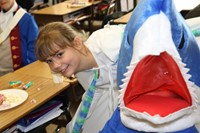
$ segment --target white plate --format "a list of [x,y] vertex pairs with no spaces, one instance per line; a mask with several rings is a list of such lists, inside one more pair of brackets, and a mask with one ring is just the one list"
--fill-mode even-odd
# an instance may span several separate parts
[[1,111],[13,108],[23,103],[28,97],[28,93],[26,91],[18,89],[7,89],[5,90],[1,90],[0,93],[1,94],[5,95],[6,99],[3,103],[4,104],[0,105],[0,111]]

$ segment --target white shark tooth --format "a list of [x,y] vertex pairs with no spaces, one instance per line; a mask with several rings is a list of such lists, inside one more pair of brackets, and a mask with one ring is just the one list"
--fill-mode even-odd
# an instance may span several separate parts
[[160,115],[158,114],[156,114],[153,116],[155,120],[155,118],[159,119],[160,117]]
[[175,54],[170,54],[173,58],[174,60],[178,61],[182,61],[182,57],[181,59],[180,56]]
[[123,89],[121,89],[120,88],[119,93],[123,92]]
[[161,54],[159,53],[155,53],[152,55],[158,56]]
[[129,81],[131,79],[128,77],[126,78],[125,78],[122,80],[124,83]]
[[126,89],[126,88],[128,84],[129,83],[125,83],[121,85],[120,86],[121,89]]
[[121,98],[123,98],[124,94],[125,91],[122,90],[118,97]]
[[132,75],[132,71],[129,71],[123,75],[126,77],[130,77]]
[[138,64],[140,60],[136,59],[138,60],[132,60],[130,63],[130,65],[134,65]]
[[176,55],[172,55],[175,60],[179,61],[183,60],[178,56]]
[[185,73],[186,75],[188,73],[190,69],[188,68],[183,67],[182,69],[181,67],[181,72]]
[[120,96],[118,99],[119,101],[117,102],[121,103],[122,102],[122,98]]
[[189,86],[190,84],[189,85],[187,84],[188,85],[188,89],[190,92],[190,93],[194,92],[195,95],[195,89],[193,87]]
[[134,66],[135,65],[130,65],[128,66],[127,67],[128,70],[133,70]]
[[124,79],[128,78],[126,76],[125,78],[121,80],[124,85],[125,82],[123,81],[127,81]]
[[141,60],[146,56],[148,55],[140,55],[139,57],[138,55],[139,62]]
[[119,104],[119,108],[123,108],[123,105]]
[[128,83],[124,84],[121,88],[122,89],[126,89],[127,85],[129,84]]
[[191,78],[191,75],[189,74],[183,74],[184,79],[187,81]]
[[187,65],[181,61],[179,61],[179,65],[183,66],[184,67]]
[[121,85],[120,84],[120,88],[122,88],[122,89],[127,87],[127,84],[129,83],[125,83]]
[[117,99],[119,99],[118,102],[120,106],[119,107],[125,106],[124,105],[123,96],[121,96]]
[[[118,87],[122,88],[124,87],[124,84],[123,84]],[[120,88],[120,90],[121,90],[121,89]]]
[[182,66],[186,66],[187,65],[183,63],[181,58],[176,56],[172,56],[175,61]]
[[187,86],[190,87],[194,85],[194,83],[188,80],[189,81],[186,81]]
[[[128,77],[125,75],[128,75],[126,74],[130,72],[130,70],[127,71],[127,72],[123,74],[124,77]],[[122,80],[123,80],[123,79],[122,78]]]
[[196,101],[193,101],[193,105],[191,106],[193,106],[193,110],[196,110],[197,109],[199,105],[197,104],[199,104],[198,101],[194,100]]
[[137,64],[139,62],[137,61],[131,61],[129,66],[133,66]]
[[198,101],[198,97],[194,92],[194,95],[193,96],[196,102]]
[[118,96],[119,101],[122,97],[122,93],[121,92]]
[[151,55],[159,56],[163,51],[159,50],[158,50],[157,51],[153,51],[153,54],[148,54]]

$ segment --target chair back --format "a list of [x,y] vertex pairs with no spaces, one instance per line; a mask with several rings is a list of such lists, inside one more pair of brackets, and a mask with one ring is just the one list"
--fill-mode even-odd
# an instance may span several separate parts
[[115,0],[111,0],[109,3],[109,5],[107,11],[106,16],[109,15],[113,14],[115,11],[115,7],[116,3],[115,5]]

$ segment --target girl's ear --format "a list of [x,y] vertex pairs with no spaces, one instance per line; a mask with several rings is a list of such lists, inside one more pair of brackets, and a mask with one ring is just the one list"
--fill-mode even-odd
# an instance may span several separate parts
[[76,36],[73,41],[74,47],[75,49],[80,50],[84,47],[83,44],[84,46],[82,39],[80,37]]

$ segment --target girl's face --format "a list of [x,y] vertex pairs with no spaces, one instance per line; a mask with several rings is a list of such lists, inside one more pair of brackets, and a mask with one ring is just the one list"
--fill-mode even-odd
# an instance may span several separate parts
[[59,50],[59,51],[55,53],[56,54],[48,58],[47,59],[46,61],[50,67],[51,70],[55,72],[60,73],[64,76],[68,77],[72,77],[71,76],[79,71],[80,57],[80,53],[75,49],[71,47],[67,47],[67,48]]
[[0,0],[0,7],[6,11],[10,10],[13,5],[15,0]]

